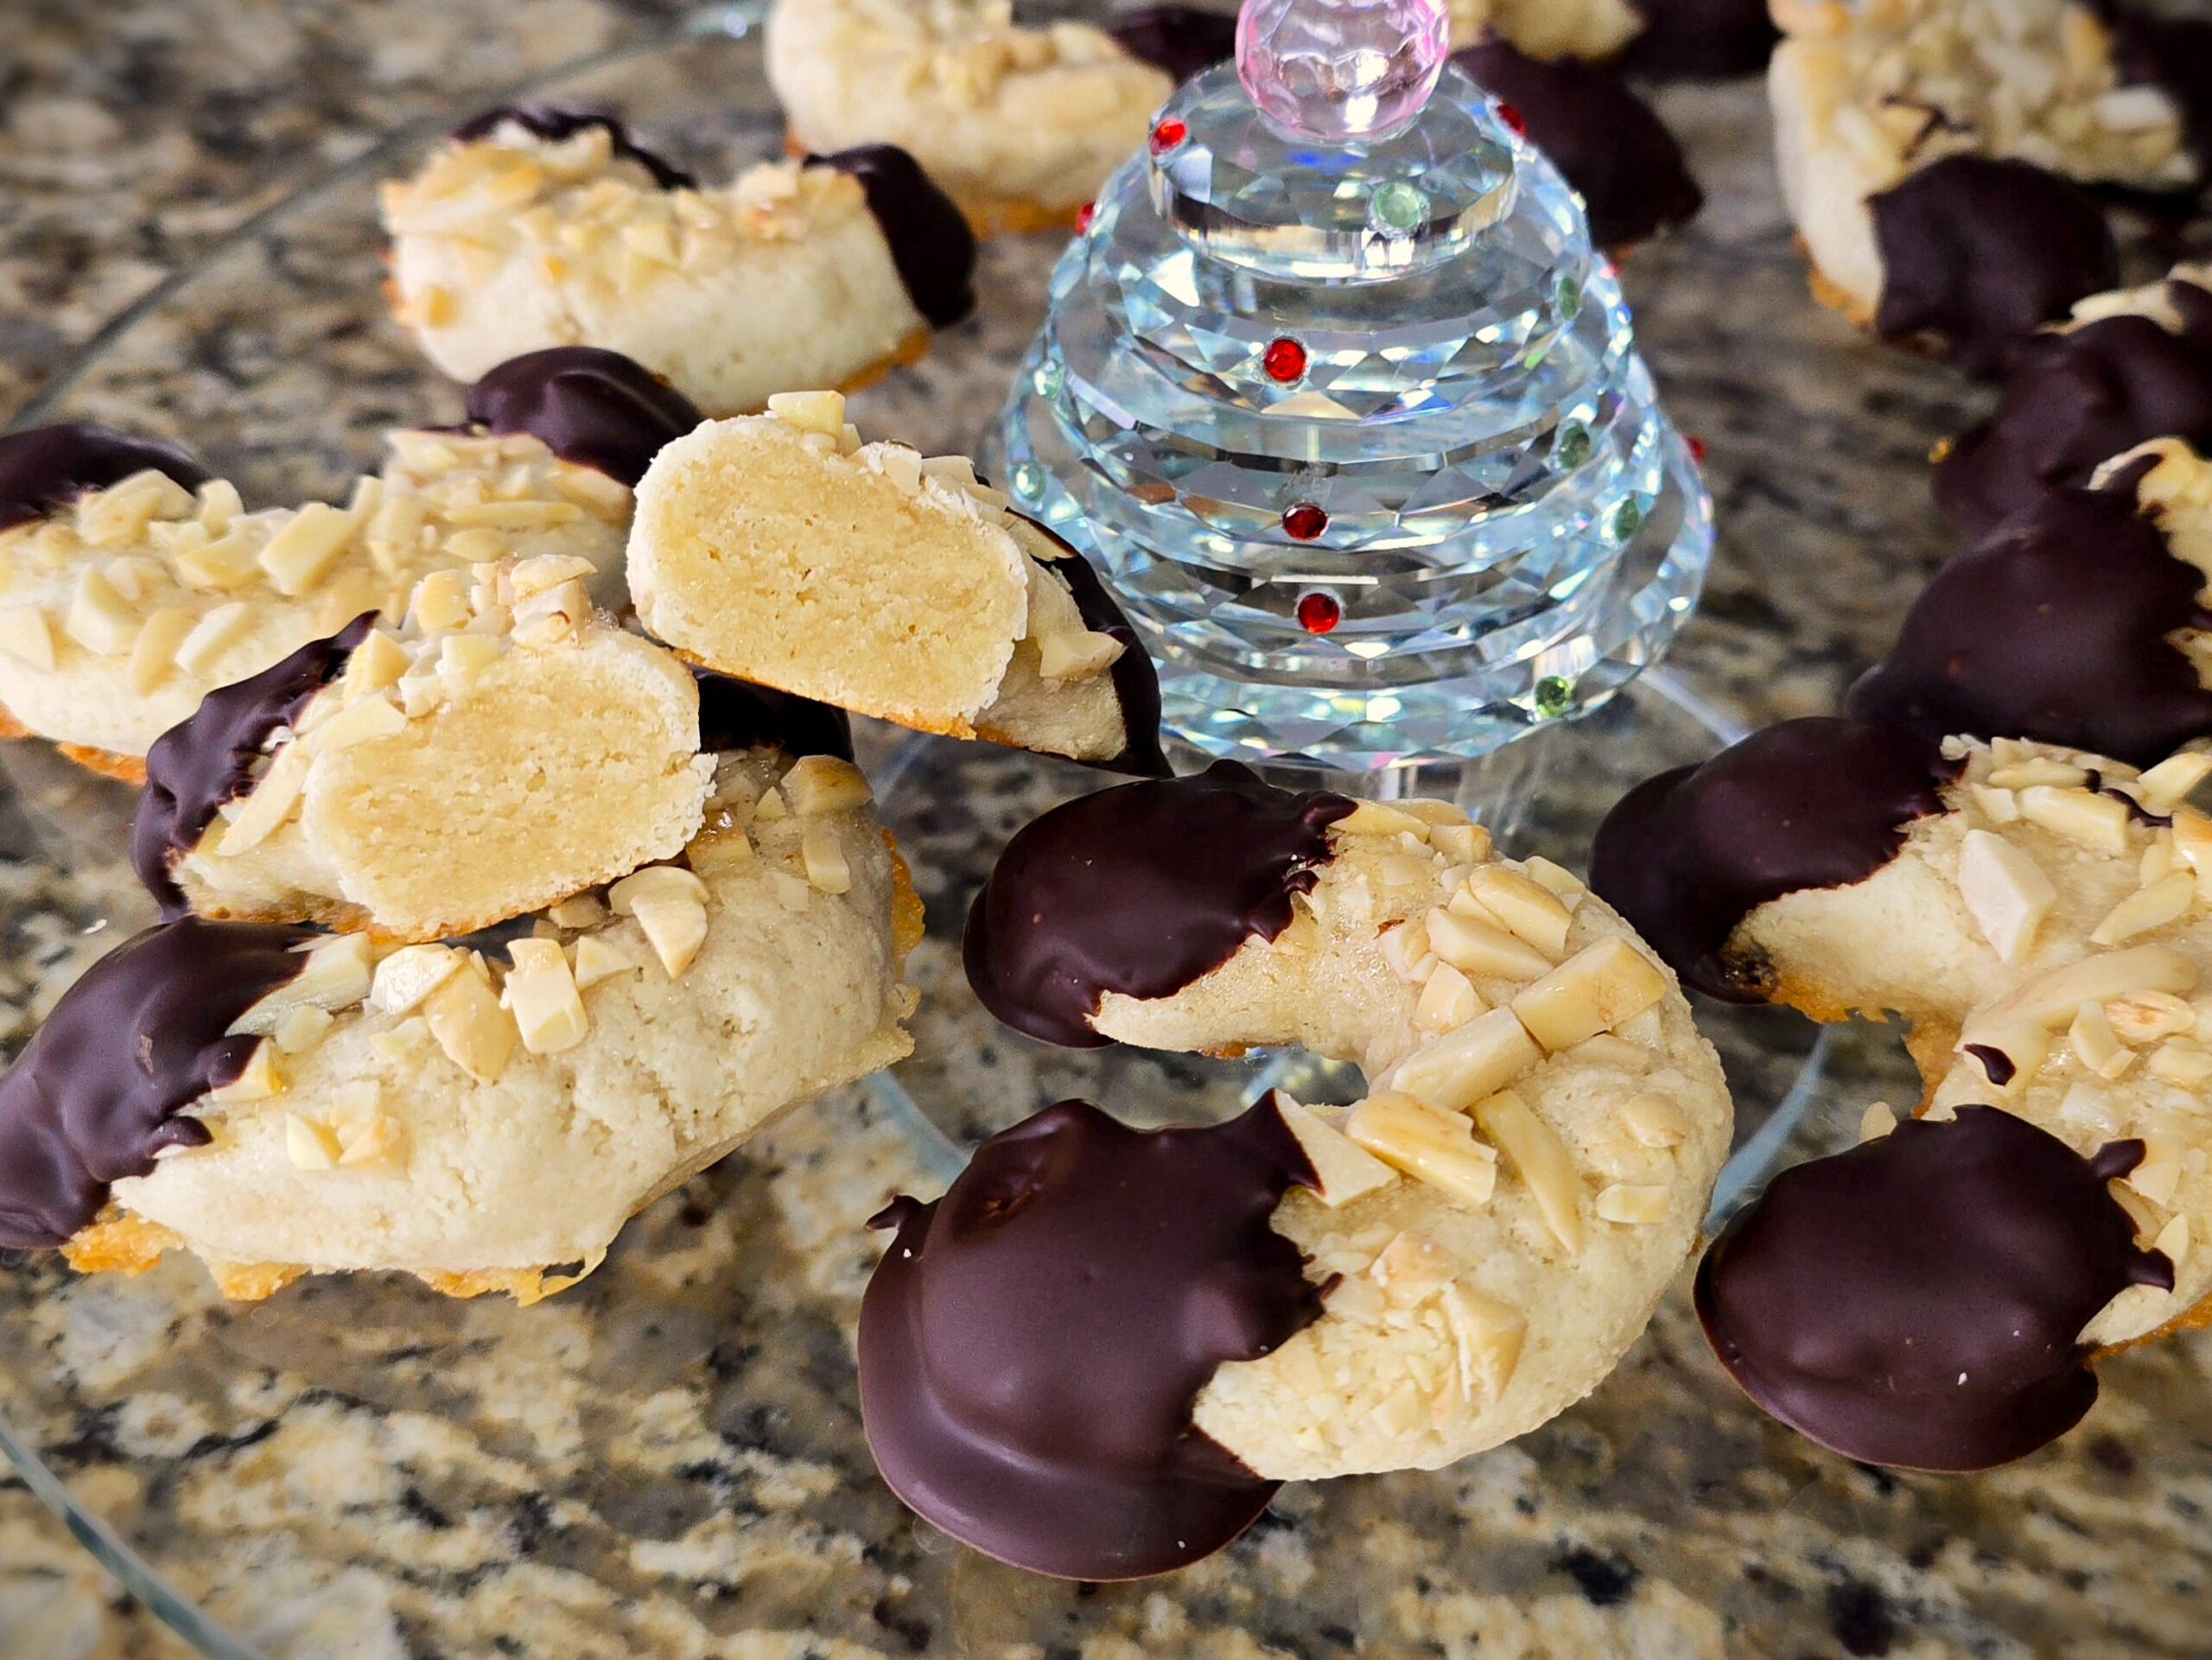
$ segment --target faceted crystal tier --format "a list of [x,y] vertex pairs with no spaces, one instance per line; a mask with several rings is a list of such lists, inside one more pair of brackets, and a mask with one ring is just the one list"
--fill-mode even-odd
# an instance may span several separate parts
[[1296,140],[1249,99],[1232,69],[1223,66],[1191,81],[1171,99],[1156,125],[1147,178],[1155,212],[1219,262],[1286,279],[1335,282],[1390,279],[1465,255],[1477,237],[1510,216],[1515,206],[1516,141],[1479,94],[1471,106],[1452,96],[1430,100],[1419,124],[1394,135],[1338,143]]
[[[1661,413],[1611,265],[1592,251],[1580,202],[1551,165],[1514,137],[1473,83],[1449,70],[1419,130],[1474,130],[1499,159],[1493,198],[1505,207],[1448,256],[1429,246],[1386,281],[1370,270],[1314,281],[1254,253],[1246,220],[1193,223],[1157,206],[1175,156],[1141,158],[1116,176],[1054,274],[1052,315],[1025,366],[1003,424],[1001,468],[1019,504],[1097,557],[1160,665],[1170,728],[1212,754],[1359,770],[1479,754],[1542,722],[1596,706],[1660,652],[1693,607],[1711,548],[1710,507],[1685,446]],[[1174,111],[1195,149],[1256,118],[1227,72],[1214,72]],[[1294,161],[1271,185],[1254,177],[1247,197],[1309,211],[1318,170]],[[1339,190],[1370,188],[1332,151]]]

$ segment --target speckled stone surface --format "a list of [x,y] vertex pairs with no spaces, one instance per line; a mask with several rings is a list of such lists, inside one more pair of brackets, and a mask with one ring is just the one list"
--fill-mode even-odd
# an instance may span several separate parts
[[[133,1282],[75,1280],[52,1261],[0,1258],[0,1411],[82,1500],[187,1599],[271,1657],[836,1660],[916,1654],[1031,1660],[1671,1656],[2202,1656],[2212,1568],[2212,1340],[2190,1337],[2112,1362],[2104,1401],[2082,1434],[2015,1469],[1968,1481],[1890,1478],[1829,1458],[1758,1416],[1721,1377],[1677,1292],[1622,1370],[1582,1406],[1526,1441],[1444,1472],[1289,1488],[1260,1528],[1221,1558],[1154,1584],[1090,1590],[1023,1579],[908,1521],[871,1474],[853,1406],[851,1326],[875,1244],[860,1224],[897,1186],[934,1187],[917,1144],[863,1090],[809,1110],[642,1218],[596,1279],[538,1310],[442,1301],[406,1283],[303,1284],[257,1307],[223,1306],[188,1263]],[[0,409],[53,391],[77,347],[172,268],[221,254],[61,393],[60,406],[189,436],[263,498],[328,488],[373,456],[376,429],[457,409],[380,314],[367,179],[337,185],[242,238],[247,217],[408,123],[454,117],[552,65],[664,33],[676,0],[168,1],[0,3]],[[1625,275],[1648,354],[1678,420],[1707,441],[1724,537],[1705,608],[1674,660],[1698,692],[1745,722],[1827,708],[1948,546],[1924,487],[1927,448],[1967,421],[1983,397],[1941,367],[1876,348],[1810,303],[1776,200],[1759,91],[1745,86],[1665,94],[1713,201],[1688,236],[1639,250]],[[0,746],[0,1039],[18,1043],[68,976],[146,914],[113,851],[124,798],[29,746]],[[949,751],[904,781],[894,807],[931,908],[918,1090],[957,1103],[955,1132],[1004,1123],[1069,1084],[1065,1062],[963,1026],[952,1009],[949,928],[987,848],[1064,786],[1048,769]],[[18,1483],[0,1482],[0,1660],[182,1656],[191,1650],[120,1595]],[[990,250],[983,319],[865,401],[862,420],[940,449],[972,444],[1041,305],[1049,243]],[[584,80],[709,171],[776,143],[748,47],[717,40]],[[1526,845],[1567,854],[1624,779],[1698,741],[1680,719],[1626,712],[1549,753]],[[1778,1014],[1726,1040],[1738,1082],[1770,1099],[1807,1035]],[[1847,1043],[1835,1112],[1808,1141],[1903,1081],[1890,1046],[1865,1033]],[[1130,1095],[1207,1088],[1205,1078],[1147,1060],[1112,1075]]]

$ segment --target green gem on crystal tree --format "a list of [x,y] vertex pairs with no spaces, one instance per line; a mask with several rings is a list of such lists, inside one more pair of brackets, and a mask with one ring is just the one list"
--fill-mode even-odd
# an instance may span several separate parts
[[1563,677],[1548,675],[1536,682],[1533,694],[1534,710],[1541,719],[1556,719],[1569,713],[1573,706],[1573,692],[1572,683]]

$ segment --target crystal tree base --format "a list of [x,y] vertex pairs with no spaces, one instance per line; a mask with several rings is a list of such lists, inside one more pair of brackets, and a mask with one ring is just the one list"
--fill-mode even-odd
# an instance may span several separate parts
[[1592,250],[1579,199],[1469,80],[1450,70],[1417,125],[1383,140],[1324,143],[1288,137],[1221,68],[1191,83],[1164,111],[1149,150],[1116,175],[1055,274],[1052,315],[1024,366],[993,457],[1019,503],[1098,558],[1160,665],[1167,727],[1206,754],[1361,772],[1483,754],[1541,724],[1597,707],[1656,657],[1691,612],[1711,550],[1710,506],[1687,448],[1661,412],[1610,265]]

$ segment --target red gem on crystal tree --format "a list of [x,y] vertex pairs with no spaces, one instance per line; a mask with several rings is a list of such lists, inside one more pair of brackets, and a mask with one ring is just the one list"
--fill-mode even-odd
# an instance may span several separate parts
[[1088,232],[1095,221],[1097,213],[1096,201],[1084,203],[1078,211],[1076,219],[1076,229],[1079,234]]
[[1517,136],[1525,137],[1528,130],[1525,118],[1510,104],[1501,100],[1497,105],[1497,112],[1502,121]]
[[1707,449],[1706,442],[1699,436],[1691,434],[1687,440],[1688,449],[1694,462],[1701,466],[1707,458]]
[[1265,372],[1274,380],[1285,384],[1294,382],[1305,375],[1308,362],[1307,353],[1299,342],[1287,337],[1275,339],[1266,349],[1263,357]]
[[1317,591],[1309,593],[1301,597],[1296,607],[1297,620],[1307,633],[1316,635],[1325,635],[1332,631],[1341,620],[1341,608],[1338,601],[1327,594]]
[[1294,506],[1283,514],[1281,522],[1287,534],[1298,541],[1310,541],[1318,537],[1328,528],[1329,519],[1326,512],[1310,502]]
[[1188,126],[1181,120],[1169,119],[1160,123],[1154,129],[1151,137],[1151,149],[1155,156],[1164,156],[1180,146],[1188,137]]

